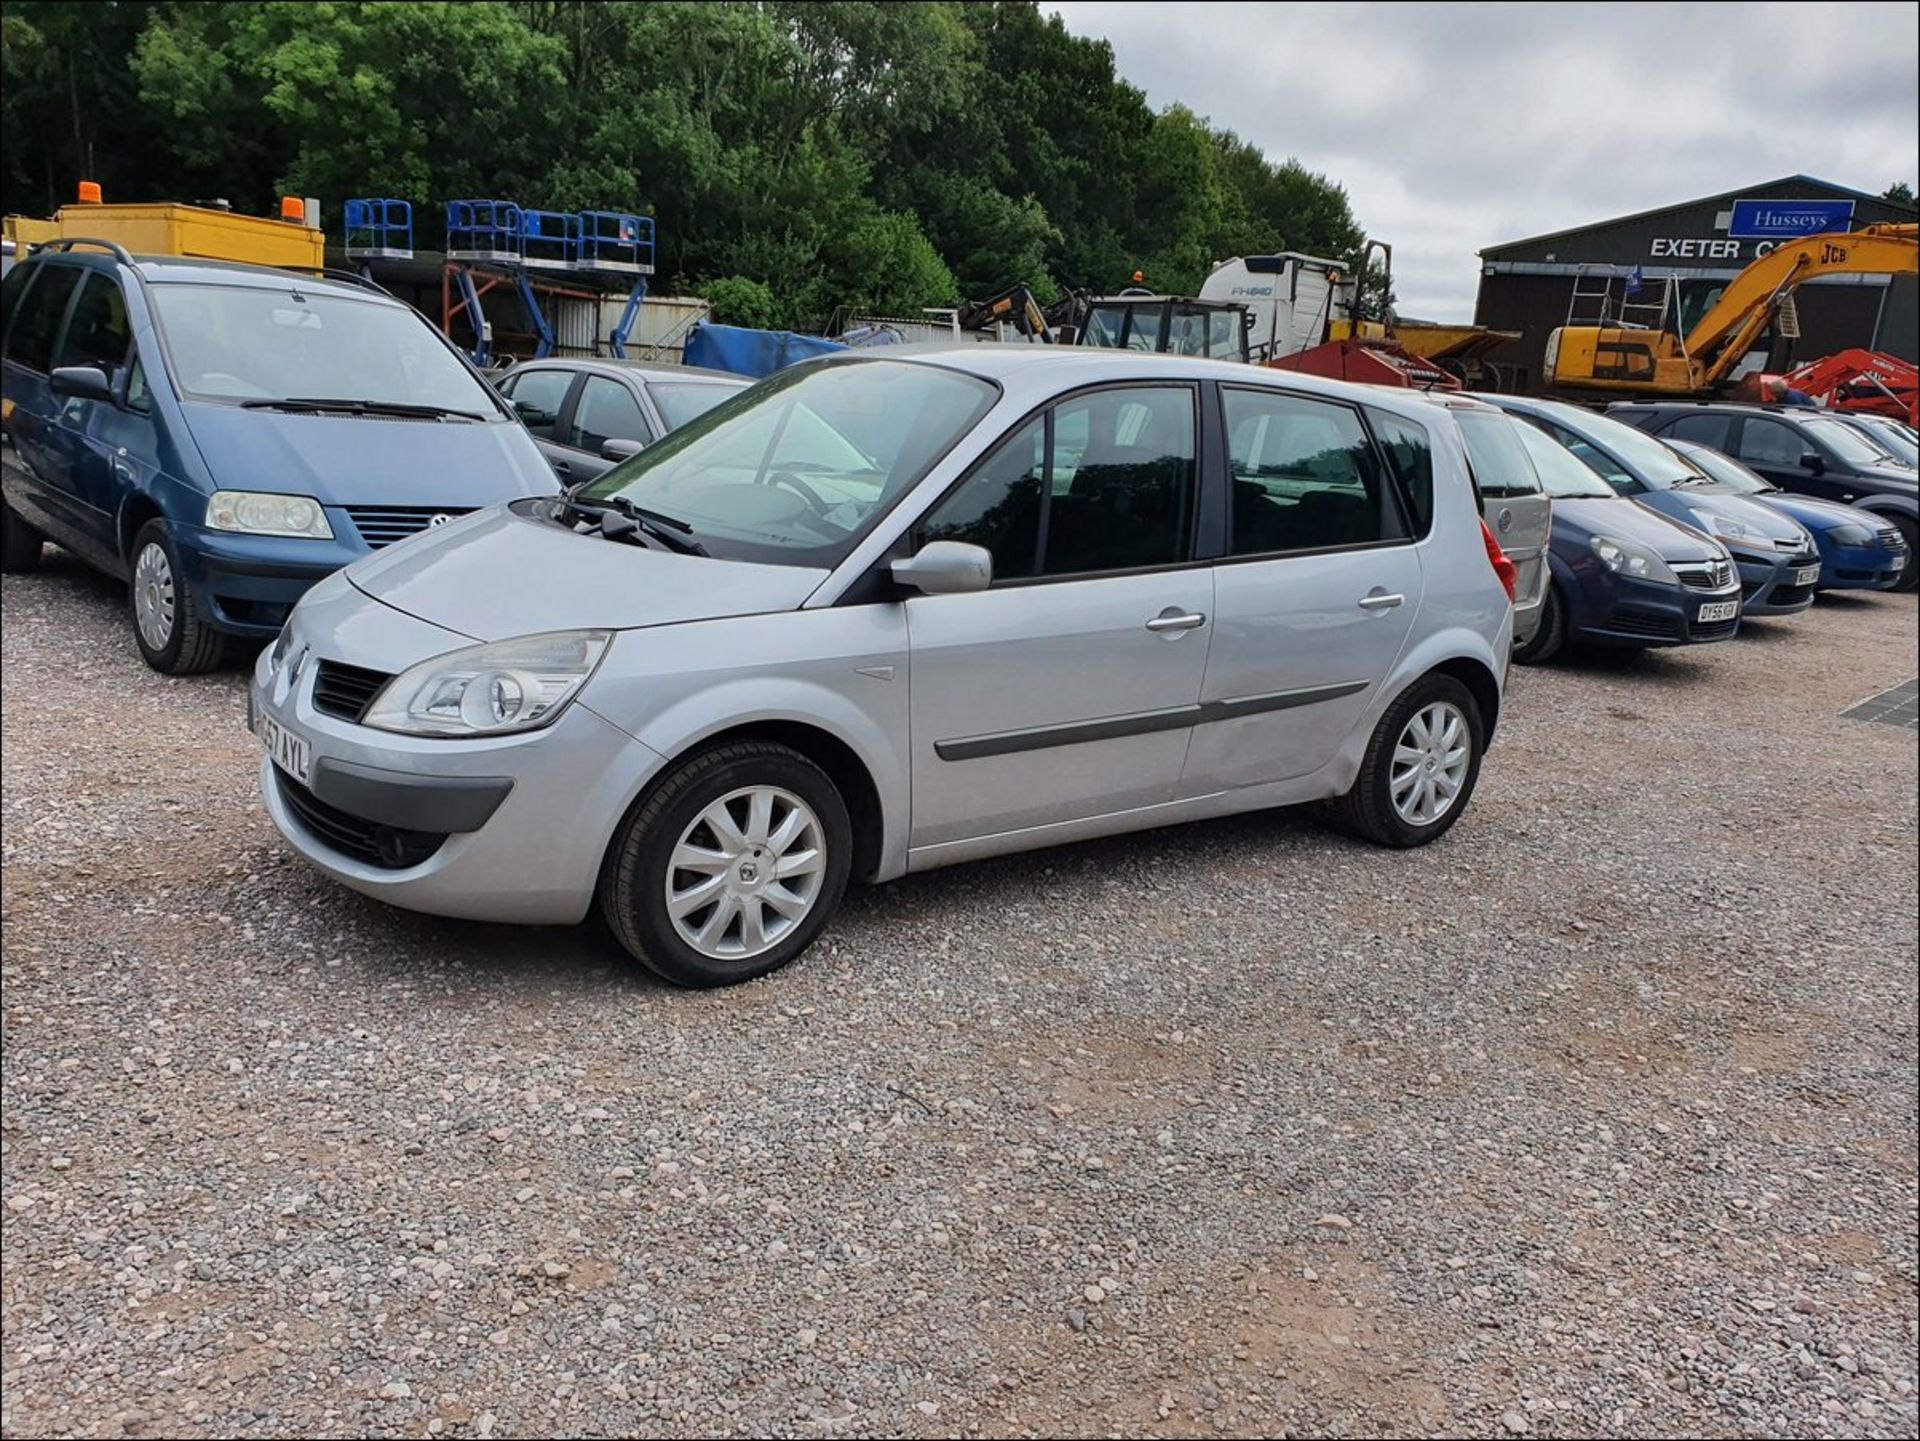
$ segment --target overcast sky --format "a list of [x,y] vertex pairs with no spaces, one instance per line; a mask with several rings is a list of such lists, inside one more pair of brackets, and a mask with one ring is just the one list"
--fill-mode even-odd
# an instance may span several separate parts
[[1108,38],[1120,73],[1159,109],[1178,101],[1258,145],[1275,161],[1291,156],[1345,186],[1360,224],[1392,246],[1400,312],[1432,319],[1470,319],[1481,247],[1802,173],[1876,194],[1920,171],[1920,4],[1575,5],[1076,3],[1042,0],[1074,33]]

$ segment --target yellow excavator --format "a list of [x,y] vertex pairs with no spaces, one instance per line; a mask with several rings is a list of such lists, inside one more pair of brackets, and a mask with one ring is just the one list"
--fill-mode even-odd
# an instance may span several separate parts
[[[1634,306],[1626,297],[1614,300],[1611,276],[1600,289],[1585,288],[1577,278],[1568,324],[1552,332],[1547,344],[1544,368],[1554,387],[1571,390],[1624,391],[1640,395],[1693,396],[1709,394],[1731,383],[1737,366],[1778,316],[1798,328],[1792,293],[1806,281],[1831,274],[1920,274],[1920,225],[1872,225],[1850,232],[1817,234],[1786,242],[1755,260],[1729,282],[1699,317],[1686,325],[1676,282],[1666,282],[1666,299]],[[1576,323],[1574,312],[1584,301],[1597,302],[1597,323]],[[1647,316],[1645,323],[1633,323],[1635,312]]]

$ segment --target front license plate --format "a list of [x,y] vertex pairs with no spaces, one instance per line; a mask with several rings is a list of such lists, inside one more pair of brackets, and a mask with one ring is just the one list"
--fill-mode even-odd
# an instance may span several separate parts
[[1697,622],[1702,624],[1718,622],[1733,619],[1738,613],[1739,605],[1738,601],[1726,601],[1701,604],[1696,617]]
[[307,740],[265,713],[258,713],[255,719],[255,732],[275,764],[302,784],[308,784],[310,777],[310,748]]
[[1814,584],[1818,579],[1821,570],[1818,565],[1796,568],[1792,573],[1791,584],[1797,587]]

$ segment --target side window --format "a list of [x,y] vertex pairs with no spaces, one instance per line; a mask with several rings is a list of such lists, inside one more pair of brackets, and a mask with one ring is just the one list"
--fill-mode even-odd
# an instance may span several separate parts
[[24,263],[16,263],[7,270],[4,279],[0,279],[0,338],[5,335],[15,311],[29,281],[39,267]]
[[130,337],[125,301],[117,278],[95,271],[87,275],[54,361],[55,366],[94,366],[112,376],[126,361]]
[[1189,557],[1195,486],[1195,391],[1183,386],[1101,390],[1060,403],[1048,416],[1029,422],[968,478],[918,529],[920,541],[947,539],[982,545],[993,554],[996,580],[1115,571],[1179,562]]
[[136,351],[133,359],[126,388],[126,404],[130,410],[144,414],[151,412],[152,406],[151,395],[143,365]]
[[1413,422],[1377,411],[1368,411],[1370,422],[1385,451],[1388,464],[1399,486],[1402,499],[1412,520],[1412,533],[1417,538],[1424,538],[1431,530],[1433,506],[1433,478],[1431,440],[1425,428]]
[[69,299],[80,277],[80,271],[71,265],[45,265],[43,272],[21,300],[6,341],[6,359],[36,371],[45,372],[51,369],[54,344]]
[[1188,557],[1195,483],[1195,393],[1189,386],[1103,390],[1063,402],[1054,409],[1055,444],[1044,530],[1043,574],[1054,575],[1127,569],[1175,563]]
[[541,439],[556,440],[556,429],[563,402],[573,379],[572,373],[564,370],[547,369],[529,371],[507,377],[500,386],[515,412],[533,435]]
[[1676,439],[1701,444],[1716,450],[1726,451],[1730,421],[1728,416],[1708,413],[1682,415],[1661,431],[1662,435]]
[[646,444],[654,438],[637,401],[623,383],[607,377],[588,375],[577,400],[566,445],[597,455],[607,440],[616,438]]
[[1405,530],[1358,414],[1344,405],[1284,394],[1222,388],[1231,478],[1231,554],[1250,555],[1368,544],[1404,538]]
[[1803,454],[1811,448],[1790,426],[1774,420],[1750,416],[1744,420],[1739,447],[1739,458],[1767,465],[1798,467]]
[[918,527],[919,541],[950,540],[980,545],[992,554],[994,579],[1017,579],[1032,576],[1038,538],[1046,457],[1044,443],[1046,426],[1041,418],[1033,420],[1004,444]]

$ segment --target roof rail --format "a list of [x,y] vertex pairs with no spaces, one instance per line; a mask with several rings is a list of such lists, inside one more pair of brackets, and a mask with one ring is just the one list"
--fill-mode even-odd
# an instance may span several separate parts
[[87,237],[67,237],[63,236],[35,244],[33,249],[68,250],[76,246],[94,246],[110,252],[120,262],[132,265],[133,257],[122,245],[110,240]]
[[314,266],[289,264],[273,267],[295,273],[314,274],[327,278],[349,282],[391,297],[392,293],[379,283],[356,271],[324,265]]

